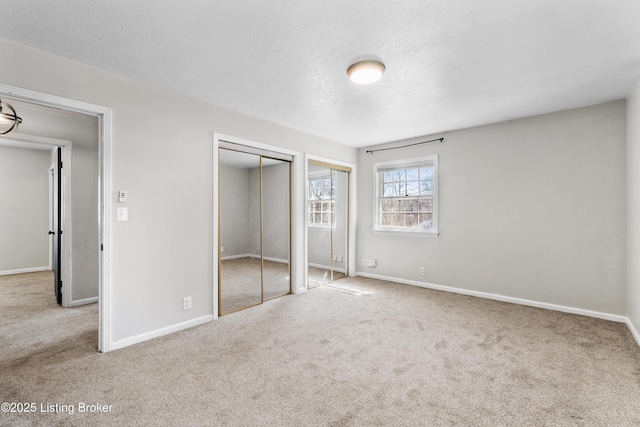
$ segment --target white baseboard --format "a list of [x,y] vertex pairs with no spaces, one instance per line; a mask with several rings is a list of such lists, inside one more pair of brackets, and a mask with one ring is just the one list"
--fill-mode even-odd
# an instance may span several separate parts
[[176,332],[196,326],[213,321],[213,315],[208,315],[193,319],[180,323],[141,334],[111,343],[109,347],[109,351],[120,349],[135,344],[155,338]]
[[[251,258],[260,259],[260,255],[252,254],[241,254],[239,255],[233,255],[222,257],[221,260],[223,261],[235,259],[247,258]],[[288,260],[270,257],[264,257],[264,260],[269,261],[287,264],[289,264]]]
[[[312,267],[326,270],[330,270],[332,266],[328,266],[319,264],[312,263],[308,263],[308,267]],[[338,268],[334,267],[333,270],[338,272],[345,273],[346,273],[346,269],[342,268]]]
[[632,323],[631,319],[627,318],[626,321],[627,326],[632,334],[638,345],[640,346],[640,334],[633,323]]
[[264,260],[274,262],[286,264],[289,264],[289,261],[284,259],[280,259],[271,257],[264,257]]
[[426,288],[482,298],[523,305],[539,308],[580,315],[602,319],[616,322],[629,324],[629,319],[624,316],[594,311],[572,307],[518,298],[501,295],[469,290],[458,288],[396,278],[360,272],[355,275],[376,279]]
[[72,300],[69,306],[69,307],[73,307],[96,303],[98,302],[98,298],[97,296],[95,297],[88,298],[77,300]]
[[257,257],[257,256],[250,254],[241,254],[237,255],[233,255],[225,256],[221,257],[221,260],[224,261],[228,260],[245,258],[252,257]]
[[47,271],[51,270],[51,268],[47,266],[43,266],[45,267],[37,267],[21,269],[11,270],[0,271],[0,276],[5,275],[11,275],[27,273],[38,272]]

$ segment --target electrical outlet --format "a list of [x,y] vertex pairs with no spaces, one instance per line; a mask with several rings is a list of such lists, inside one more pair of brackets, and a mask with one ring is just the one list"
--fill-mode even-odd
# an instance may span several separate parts
[[420,267],[419,273],[424,276],[426,274],[425,269],[424,267]]
[[224,246],[221,246],[220,248],[220,252],[223,253],[224,253]]
[[375,259],[366,259],[366,267],[370,267],[375,268],[377,264],[377,260]]
[[192,299],[189,295],[189,297],[184,297],[183,300],[183,310],[188,310],[192,308]]

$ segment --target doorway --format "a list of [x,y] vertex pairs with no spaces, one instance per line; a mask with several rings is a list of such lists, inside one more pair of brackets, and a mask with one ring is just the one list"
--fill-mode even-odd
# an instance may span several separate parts
[[[96,277],[98,291],[96,296],[81,292],[65,301],[65,276],[71,274],[72,262],[65,262],[65,258],[69,252],[63,245],[71,240],[70,229],[63,224],[72,216],[63,214],[62,264],[61,271],[63,279],[62,294],[62,306],[82,305],[98,302],[98,341],[97,345],[98,351],[105,352],[110,351],[110,311],[109,307],[110,285],[110,214],[111,201],[107,196],[111,191],[111,178],[110,173],[111,165],[111,109],[96,105],[6,85],[0,83],[0,96],[30,107],[35,113],[38,108],[55,112],[56,118],[52,123],[60,123],[73,114],[96,123],[89,134],[94,135],[97,146],[95,166],[92,166],[91,184],[96,190],[95,196],[91,196],[90,205],[76,204],[77,209],[93,212],[93,222],[86,230],[79,226],[77,231],[82,235],[95,233],[96,240],[95,251],[79,250],[77,254],[86,253],[97,261],[91,262],[92,270],[89,274]],[[63,149],[64,164],[70,165],[70,147]],[[82,150],[82,154],[75,159],[75,165],[80,168],[86,168],[86,161],[78,161],[86,152]],[[85,283],[85,278],[75,272],[71,275],[79,283]],[[42,122],[32,120],[39,132],[43,132]],[[25,115],[20,130],[29,132]],[[68,193],[65,186],[70,185],[70,180],[64,180],[63,197]],[[20,138],[18,134],[12,133],[12,139]],[[79,262],[74,264],[81,266],[86,263]]]
[[220,141],[218,147],[218,224],[219,228],[218,253],[218,316],[236,312],[291,293],[292,264],[291,259],[291,167],[293,156],[228,142]]
[[309,289],[326,284],[347,276],[349,272],[349,234],[350,216],[349,212],[350,196],[350,175],[352,171],[350,167],[309,159],[307,177],[307,230],[308,260],[307,285]]
[[[11,246],[0,264],[0,275],[7,275],[29,273],[46,270],[52,271],[51,297],[60,306],[69,307],[71,299],[71,246],[64,240],[72,235],[71,214],[69,201],[71,192],[69,170],[62,167],[65,162],[70,166],[71,152],[71,142],[62,140],[28,135],[11,134],[0,137],[0,144],[6,157],[27,176],[14,176],[10,168],[3,167],[3,197],[2,222],[4,241]],[[34,185],[48,189],[44,198],[38,192]],[[46,251],[46,261],[39,259],[38,253]],[[38,173],[29,170],[35,166],[40,169]],[[48,164],[46,168],[41,164],[43,160]],[[8,249],[3,246],[0,251]],[[67,231],[63,238],[63,230]]]

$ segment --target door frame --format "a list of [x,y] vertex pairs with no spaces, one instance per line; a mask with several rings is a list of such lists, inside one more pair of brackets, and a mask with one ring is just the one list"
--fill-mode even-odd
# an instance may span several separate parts
[[[71,192],[72,142],[65,140],[42,137],[17,133],[12,133],[0,136],[0,146],[25,149],[46,151],[50,152],[60,147],[62,148],[63,165],[62,172],[62,210],[63,222],[62,229],[64,232],[62,241],[61,260],[61,279],[63,283],[62,292],[62,307],[70,307],[72,302],[71,298],[73,282],[72,271],[72,245],[65,242],[71,242],[72,233],[71,210]],[[51,242],[50,242],[49,253],[49,260],[52,256]],[[47,172],[51,171],[50,167]]]
[[347,271],[350,277],[355,275],[357,263],[356,260],[356,229],[357,207],[356,180],[357,166],[356,164],[314,155],[306,154],[304,161],[304,196],[302,205],[305,212],[303,216],[303,225],[304,229],[303,236],[303,246],[302,255],[304,260],[303,265],[304,266],[303,277],[304,291],[308,290],[308,215],[306,214],[307,204],[309,165],[309,160],[346,167],[350,168],[348,187],[349,189],[348,212],[348,234],[347,238],[348,246],[348,258]]
[[98,158],[99,169],[98,174],[98,220],[100,249],[99,254],[99,289],[98,293],[99,323],[98,351],[105,353],[110,351],[112,323],[111,302],[112,298],[111,275],[111,231],[112,201],[110,196],[112,192],[111,162],[112,132],[112,109],[107,107],[21,88],[0,83],[0,97],[14,99],[29,103],[90,115],[98,118],[99,127]]
[[218,320],[219,304],[219,239],[219,177],[218,173],[219,153],[218,149],[221,141],[228,142],[254,148],[292,156],[293,160],[290,167],[291,221],[290,249],[291,275],[291,293],[296,294],[302,292],[302,288],[296,285],[303,279],[303,260],[301,255],[302,243],[302,234],[298,232],[300,225],[304,224],[303,213],[300,207],[300,196],[305,186],[300,184],[304,171],[300,152],[214,132],[213,137],[213,167],[212,171],[213,189],[212,224],[212,292],[213,296],[212,301],[213,318]]

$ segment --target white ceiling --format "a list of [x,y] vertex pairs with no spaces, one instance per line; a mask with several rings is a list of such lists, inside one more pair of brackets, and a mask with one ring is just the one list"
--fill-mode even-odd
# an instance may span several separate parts
[[[110,71],[177,91],[224,107],[357,147],[446,131],[624,98],[640,76],[640,0],[331,0],[313,1],[291,0],[107,0],[1,0],[0,36]],[[357,86],[346,79],[346,68],[359,59],[380,59],[388,69],[380,82],[370,86]]]

